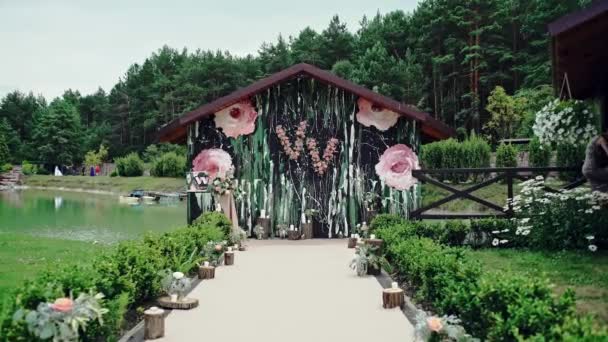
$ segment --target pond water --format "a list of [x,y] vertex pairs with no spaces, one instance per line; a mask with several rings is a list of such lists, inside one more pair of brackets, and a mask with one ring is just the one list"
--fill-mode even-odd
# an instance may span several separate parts
[[186,207],[185,202],[176,202],[169,204],[146,204],[134,205],[120,204],[117,195],[112,195],[59,191],[29,190],[0,192],[0,232],[21,233],[75,240],[90,241],[97,241],[101,243],[113,243],[120,240],[140,238],[147,232],[162,232],[186,225]]

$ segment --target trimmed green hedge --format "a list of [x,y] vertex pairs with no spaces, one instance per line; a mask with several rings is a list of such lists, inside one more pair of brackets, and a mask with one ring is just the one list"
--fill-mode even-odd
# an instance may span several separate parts
[[[465,228],[453,224],[449,226],[431,225],[420,222],[407,222],[393,215],[378,215],[372,223],[376,235],[384,241],[383,253],[399,277],[405,280],[409,287],[415,291],[415,299],[440,315],[455,315],[460,318],[467,332],[482,340],[499,341],[533,340],[537,341],[586,340],[604,340],[608,339],[605,331],[596,331],[591,320],[587,317],[581,318],[575,312],[575,301],[573,292],[569,290],[561,296],[556,298],[547,282],[539,278],[525,278],[502,273],[482,273],[480,264],[469,255],[466,248],[458,247],[449,247],[432,239],[450,243],[448,236],[456,233],[446,233],[445,229],[460,232]],[[499,227],[486,220],[471,230],[485,232]],[[445,228],[443,233],[436,233],[441,227]],[[433,236],[433,239],[420,236],[422,235]]]
[[133,152],[123,157],[115,159],[116,167],[119,176],[124,177],[136,177],[144,175],[144,163],[137,153]]
[[85,332],[81,332],[81,341],[98,341],[102,335],[108,342],[118,340],[127,309],[136,309],[157,297],[161,292],[161,277],[158,272],[166,269],[177,270],[191,274],[195,270],[196,262],[201,262],[200,252],[205,244],[210,241],[220,241],[228,239],[223,227],[230,226],[230,221],[220,213],[205,213],[199,221],[193,225],[160,235],[148,235],[142,240],[121,242],[117,247],[100,255],[98,259],[87,265],[69,264],[59,265],[42,273],[34,279],[26,282],[23,286],[15,290],[14,295],[4,303],[0,312],[0,336],[9,341],[30,341],[35,340],[28,332],[24,322],[13,322],[11,315],[20,308],[35,309],[40,302],[53,301],[57,298],[79,293],[91,289],[102,293],[106,296],[103,305],[111,310],[104,316],[105,325],[101,326],[96,323],[90,324]]
[[150,171],[152,176],[159,177],[176,177],[174,178],[184,177],[187,171],[186,162],[186,156],[178,155],[174,152],[168,152],[159,156],[153,160],[152,166]]

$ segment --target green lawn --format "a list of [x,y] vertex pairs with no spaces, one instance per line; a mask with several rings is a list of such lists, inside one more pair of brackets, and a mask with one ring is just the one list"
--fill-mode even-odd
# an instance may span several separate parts
[[25,177],[25,185],[31,186],[50,187],[60,187],[78,189],[97,190],[108,191],[118,193],[127,193],[135,189],[142,189],[151,191],[172,192],[184,191],[186,187],[185,182],[185,178],[164,178],[144,176],[140,177],[120,177],[98,176],[93,177],[87,176],[66,176],[58,177],[46,175],[34,175]]
[[106,246],[102,245],[77,241],[55,239],[23,234],[4,233],[0,233],[0,304],[11,291],[25,280],[34,276],[39,272],[54,264],[64,261],[74,262],[76,260],[80,262],[85,262],[89,261]]
[[546,276],[555,286],[556,293],[562,293],[566,288],[571,287],[575,290],[577,297],[577,309],[582,313],[591,313],[597,315],[598,320],[604,324],[608,323],[608,252],[593,254],[585,251],[571,252],[542,252],[512,249],[484,249],[470,252],[484,265],[485,270],[491,271],[499,270],[531,277],[541,275]]

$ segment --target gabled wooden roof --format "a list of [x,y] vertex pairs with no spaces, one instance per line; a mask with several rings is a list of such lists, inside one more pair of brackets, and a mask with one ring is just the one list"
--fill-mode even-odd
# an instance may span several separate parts
[[298,77],[307,76],[322,82],[342,89],[364,98],[382,107],[386,108],[418,122],[421,126],[423,135],[432,140],[448,138],[455,134],[455,130],[440,121],[432,117],[427,113],[419,111],[408,105],[399,102],[337,76],[332,73],[302,62],[253,83],[230,94],[202,106],[174,120],[160,129],[158,135],[158,140],[165,142],[176,142],[185,140],[187,125],[213,114],[222,109],[258,93],[286,80]]

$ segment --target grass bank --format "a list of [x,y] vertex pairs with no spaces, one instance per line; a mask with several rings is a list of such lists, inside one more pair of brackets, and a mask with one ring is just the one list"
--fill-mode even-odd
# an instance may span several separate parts
[[98,176],[93,177],[87,176],[66,176],[58,177],[47,175],[33,175],[25,177],[24,184],[33,187],[58,188],[104,191],[119,193],[127,193],[135,189],[142,189],[151,191],[168,192],[179,192],[185,190],[185,179],[181,178],[163,178],[146,176],[138,177],[120,177]]
[[498,270],[530,277],[535,277],[539,275],[544,275],[555,285],[554,290],[558,293],[562,293],[569,286],[575,290],[577,297],[577,310],[582,313],[588,313],[596,315],[599,322],[603,324],[608,324],[608,253],[592,253],[581,251],[544,252],[512,249],[485,249],[471,251],[471,254],[483,264],[486,271],[494,271]]
[[90,262],[99,251],[107,247],[102,245],[84,242],[41,237],[26,234],[0,233],[0,305],[7,296],[26,279],[31,279],[39,272],[46,269],[50,266],[64,262],[68,262],[73,263],[76,259],[79,262]]

